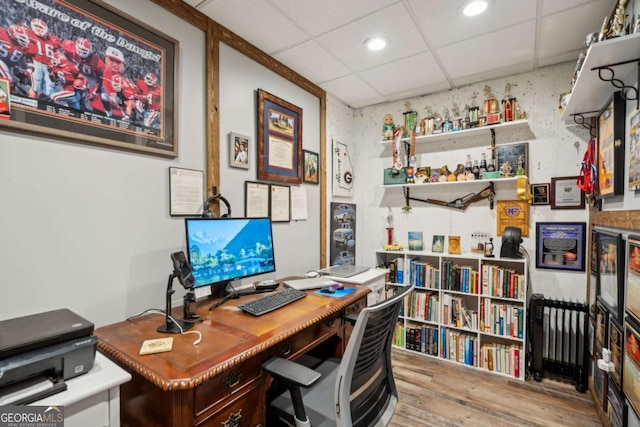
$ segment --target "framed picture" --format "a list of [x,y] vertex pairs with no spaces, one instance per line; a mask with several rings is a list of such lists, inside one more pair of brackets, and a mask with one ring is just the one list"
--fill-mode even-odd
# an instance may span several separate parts
[[[71,67],[52,66],[49,73],[50,58],[45,62],[38,61],[36,56],[28,79],[23,62],[10,63],[8,69],[12,80],[19,83],[13,86],[10,120],[0,120],[0,125],[14,130],[38,133],[52,137],[171,157],[177,157],[177,98],[178,42],[164,34],[100,1],[69,0],[64,2],[51,0],[39,0],[39,8],[25,1],[4,1],[0,27],[21,28],[26,21],[33,33],[34,47],[40,31],[48,31],[47,47],[52,49],[51,57],[66,57],[57,47],[69,44],[82,50],[82,56],[77,56]],[[67,86],[55,78],[63,73],[67,74]],[[68,96],[59,93],[66,87]]]
[[497,235],[502,235],[507,227],[512,226],[520,229],[522,237],[529,237],[529,212],[530,210],[528,201],[524,200],[497,200],[496,213]]
[[444,251],[445,237],[442,235],[434,235],[433,237],[432,248],[432,252],[442,253]]
[[303,181],[306,183],[319,184],[319,170],[320,162],[318,153],[312,152],[307,150],[303,150],[303,157],[304,161],[303,170]]
[[597,177],[598,183],[597,198],[606,198],[624,193],[624,169],[625,147],[625,102],[622,98],[620,91],[614,93],[597,115],[596,135],[598,143]]
[[608,337],[607,335],[609,331],[608,322],[609,324],[609,314],[608,310],[599,303],[597,303],[596,308],[596,314],[595,337],[595,343],[594,354],[602,354],[602,350],[608,343]]
[[531,184],[531,192],[532,196],[531,205],[550,205],[550,183],[543,183],[541,184]]
[[272,222],[290,222],[290,186],[272,184],[270,187],[270,215]]
[[258,138],[259,142],[258,179],[283,182],[293,184],[301,184],[302,177],[302,109],[259,88],[258,93]]
[[605,306],[610,311],[612,316],[621,321],[623,317],[624,284],[622,275],[624,271],[624,252],[622,236],[618,233],[607,232],[598,230],[596,235],[598,260],[597,275],[597,300]]
[[634,235],[628,235],[628,247],[627,251],[628,257],[628,262],[626,282],[626,290],[625,307],[627,314],[634,318],[638,322],[640,323],[640,236]]
[[204,172],[200,170],[195,170],[173,167],[169,167],[170,216],[201,215],[205,207],[203,202],[205,198],[204,183]]
[[8,78],[4,78],[0,77],[0,120],[9,120],[11,116],[11,82]]
[[625,322],[625,329],[624,354],[623,366],[622,389],[627,398],[629,403],[636,412],[640,414],[640,333],[638,328],[634,322]]
[[624,339],[622,331],[622,327],[615,319],[611,318],[609,322],[608,347],[611,352],[611,361],[614,365],[614,370],[609,372],[609,377],[615,384],[619,390],[621,385],[623,356],[622,352]]
[[523,143],[509,144],[496,146],[495,151],[497,171],[502,171],[505,167],[506,162],[511,168],[513,175],[528,175],[528,142]]
[[572,176],[570,177],[557,177],[551,178],[550,204],[552,209],[585,209],[585,194],[577,185],[578,176]]
[[269,217],[269,184],[247,181],[245,181],[245,217],[251,218]]
[[582,222],[538,222],[536,225],[536,268],[547,269],[553,269],[571,271],[585,271],[585,253],[586,231],[586,223]]
[[236,168],[249,169],[250,153],[250,149],[251,137],[231,132],[229,140],[229,165]]

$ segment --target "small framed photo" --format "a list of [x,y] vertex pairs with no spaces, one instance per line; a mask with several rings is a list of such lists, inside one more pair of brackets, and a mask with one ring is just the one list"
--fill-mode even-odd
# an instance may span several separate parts
[[609,332],[608,336],[609,340],[609,348],[611,352],[611,361],[614,365],[614,370],[609,372],[609,377],[616,385],[619,390],[621,386],[623,352],[624,339],[622,326],[616,322],[615,318],[610,318],[609,325]]
[[433,237],[432,248],[432,252],[442,253],[444,251],[445,237],[442,235],[434,235]]
[[251,137],[232,132],[230,133],[229,158],[229,165],[236,168],[249,169],[249,163],[250,147]]
[[307,150],[303,150],[303,182],[315,184],[319,184],[319,170],[320,162],[318,153],[312,152]]
[[531,190],[532,197],[531,205],[550,205],[550,183],[543,183],[541,184],[531,184]]
[[578,176],[571,176],[569,177],[559,177],[551,178],[551,182],[550,199],[551,209],[585,209],[585,194],[577,185]]
[[528,142],[522,142],[524,143],[519,143],[496,146],[496,169],[500,171],[504,169],[508,169],[504,164],[509,164],[513,175],[528,175]]

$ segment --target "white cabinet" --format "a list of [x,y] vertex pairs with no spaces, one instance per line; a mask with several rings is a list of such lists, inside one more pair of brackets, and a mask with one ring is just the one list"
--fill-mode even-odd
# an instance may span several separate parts
[[330,278],[339,282],[367,286],[371,291],[371,293],[367,295],[367,305],[370,306],[385,299],[385,276],[388,272],[388,270],[380,268],[374,268],[362,273],[346,278],[334,276],[327,276]]
[[398,348],[454,362],[523,380],[525,376],[525,358],[527,273],[527,262],[523,259],[487,258],[472,254],[455,255],[425,251],[380,251],[376,252],[378,265],[388,265],[390,272],[390,279],[386,284],[387,295],[394,294],[399,287],[414,284],[416,289],[406,300],[398,323],[394,344]]

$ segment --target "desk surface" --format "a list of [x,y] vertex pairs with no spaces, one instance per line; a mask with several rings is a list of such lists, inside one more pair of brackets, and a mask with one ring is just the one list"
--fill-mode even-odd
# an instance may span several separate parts
[[[306,328],[334,315],[365,296],[371,290],[356,285],[357,291],[342,298],[332,298],[316,294],[312,291],[307,291],[308,296],[277,310],[258,317],[242,312],[237,306],[241,303],[260,296],[249,296],[229,301],[212,311],[207,311],[212,301],[200,301],[190,307],[204,319],[191,329],[202,332],[202,342],[195,347],[192,342],[197,338],[197,334],[163,334],[156,331],[157,327],[165,322],[164,316],[153,314],[103,327],[94,331],[99,339],[98,348],[102,352],[140,375],[163,390],[182,390],[192,388],[281,342]],[[148,339],[163,338],[174,336],[173,351],[147,355],[138,355],[143,341]],[[173,311],[174,318],[182,318],[182,307],[175,307]]]

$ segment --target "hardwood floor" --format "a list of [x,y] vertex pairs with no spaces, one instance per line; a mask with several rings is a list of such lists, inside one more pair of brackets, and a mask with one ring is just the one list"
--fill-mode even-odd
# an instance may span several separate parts
[[399,395],[399,403],[390,425],[396,427],[431,426],[437,427],[452,426],[561,426],[565,427],[576,426],[585,427],[602,425],[589,393],[578,393],[572,384],[545,379],[540,383],[530,380],[521,382],[459,365],[394,349],[392,362]]

